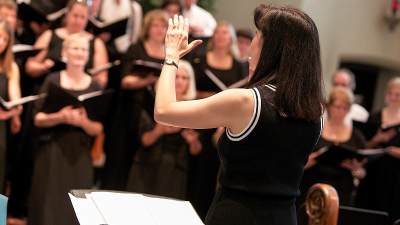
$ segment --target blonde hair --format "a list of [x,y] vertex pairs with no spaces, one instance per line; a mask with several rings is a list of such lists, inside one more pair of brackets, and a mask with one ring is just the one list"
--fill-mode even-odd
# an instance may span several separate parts
[[353,104],[354,100],[354,96],[352,92],[348,89],[343,87],[335,87],[333,88],[332,88],[331,92],[330,92],[327,104],[329,106],[333,104],[336,100],[341,100],[345,102],[349,107]]
[[12,65],[14,62],[14,56],[12,51],[12,47],[14,42],[14,33],[12,29],[8,23],[4,20],[0,20],[0,29],[4,30],[7,34],[9,38],[9,40],[3,52],[0,53],[0,71],[5,72],[9,77],[12,69]]
[[69,35],[64,39],[63,44],[63,49],[64,49],[70,46],[70,44],[77,40],[83,39],[87,41],[89,47],[89,38],[87,34],[83,32],[78,32],[80,33],[74,33]]
[[210,40],[209,41],[207,46],[207,50],[210,51],[214,49],[214,45],[213,41],[215,33],[218,28],[223,26],[227,26],[231,37],[231,43],[230,47],[229,52],[235,59],[238,59],[239,57],[239,51],[237,43],[237,38],[235,30],[233,26],[233,25],[226,21],[219,21],[217,24],[216,28],[214,29],[214,33]]
[[400,86],[400,77],[395,77],[391,79],[390,79],[388,83],[387,84],[386,90],[388,90],[393,87],[396,86]]
[[189,77],[189,82],[188,87],[184,96],[184,99],[187,100],[192,100],[196,98],[196,91],[197,93],[196,87],[194,71],[191,65],[188,61],[184,60],[180,60],[179,65],[179,69],[181,69],[185,70]]
[[160,9],[154,9],[156,10],[152,10],[147,13],[146,14],[143,21],[142,31],[140,37],[142,41],[146,41],[149,37],[149,31],[151,24],[154,20],[160,20],[164,22],[167,28],[168,24],[168,16],[166,12]]
[[68,2],[66,6],[66,8],[68,12],[72,9],[74,5],[78,4],[86,7],[89,9],[89,7],[86,1],[84,0],[72,0],[68,1]]
[[17,11],[17,3],[16,5],[15,1],[11,0],[0,0],[0,8],[4,7]]

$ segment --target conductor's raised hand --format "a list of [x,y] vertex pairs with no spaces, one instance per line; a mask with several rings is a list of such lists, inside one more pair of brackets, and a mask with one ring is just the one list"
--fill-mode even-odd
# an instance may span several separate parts
[[168,28],[165,40],[165,48],[166,58],[171,59],[177,61],[182,57],[188,53],[203,42],[200,40],[195,40],[188,44],[189,23],[187,18],[185,19],[181,16],[175,15],[174,18],[170,18],[168,22]]

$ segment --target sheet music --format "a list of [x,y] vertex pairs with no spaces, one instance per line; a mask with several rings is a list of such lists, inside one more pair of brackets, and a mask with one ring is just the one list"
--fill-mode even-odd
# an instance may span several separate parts
[[386,148],[379,148],[375,149],[361,149],[357,151],[359,153],[363,155],[379,155],[384,154],[388,151],[387,150]]
[[[91,192],[90,194],[86,194],[86,199],[77,198],[69,194],[79,221],[81,225],[105,224],[112,225],[129,225],[133,224],[144,225],[204,225],[189,202],[185,201],[146,196],[141,194],[127,193],[103,192]],[[91,217],[95,218],[92,221]]]
[[0,104],[2,104],[8,110],[19,105],[21,105],[29,102],[38,100],[42,98],[46,97],[46,94],[42,94],[38,95],[35,95],[23,97],[22,98],[11,101],[5,101],[1,96],[0,99]]
[[196,213],[189,201],[183,201],[167,199],[154,198],[148,197],[150,198],[146,198],[147,209],[148,208],[157,225],[204,225]]
[[106,222],[98,211],[93,203],[90,199],[76,197],[69,193],[70,194],[68,194],[70,198],[78,220],[80,224],[81,225],[95,225],[106,224]]
[[99,211],[100,211],[107,224],[112,225],[129,225],[133,224],[148,225],[154,225],[156,224],[154,220],[148,210],[144,206],[144,202],[143,195],[137,194],[127,194],[104,192],[93,192],[87,195],[94,203]]

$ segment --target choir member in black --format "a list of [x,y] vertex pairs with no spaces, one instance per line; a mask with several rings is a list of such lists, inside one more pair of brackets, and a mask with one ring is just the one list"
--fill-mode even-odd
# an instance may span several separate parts
[[[368,162],[366,166],[367,172],[366,178],[362,180],[359,187],[358,195],[356,199],[356,204],[358,207],[384,211],[388,212],[392,222],[400,218],[400,134],[397,127],[384,131],[381,129],[400,124],[400,78],[396,77],[388,82],[385,96],[386,106],[381,110],[372,114],[367,123],[369,128],[372,132],[367,132],[366,136],[369,139],[368,146],[374,148],[384,147],[388,148],[388,153],[378,159]],[[372,137],[367,134],[372,133]]]
[[306,161],[320,134],[322,123],[321,118],[322,110],[321,69],[318,32],[312,19],[299,10],[288,7],[272,7],[261,5],[255,11],[255,23],[258,30],[252,43],[249,79],[250,88],[240,88],[226,90],[207,98],[193,101],[177,101],[175,93],[175,75],[180,58],[202,41],[187,43],[189,23],[181,17],[170,20],[166,40],[166,58],[157,86],[155,108],[155,120],[160,123],[173,126],[191,128],[206,128],[225,127],[226,131],[220,139],[218,144],[221,162],[221,167],[219,179],[220,186],[209,210],[205,224],[210,225],[236,225],[264,224],[275,225],[296,225],[295,201]]
[[[189,154],[196,155],[201,151],[201,144],[198,138],[198,133],[191,129],[184,129],[155,123],[148,113],[142,111],[142,116],[140,122],[141,147],[136,154],[131,170],[127,189],[128,191],[139,192],[181,199],[186,199],[186,194],[189,158]],[[176,76],[175,85],[177,101],[191,100],[196,97],[196,92],[193,69],[189,63],[185,61],[180,61],[178,70]]]
[[[19,70],[17,65],[14,60],[12,51],[13,37],[13,31],[9,25],[5,20],[0,20],[0,96],[5,100],[15,100],[20,98],[21,96],[19,80]],[[1,108],[0,109],[0,193],[4,194],[6,169],[7,134],[7,127],[6,121],[10,119],[11,125],[11,132],[15,133],[19,132],[21,125],[19,114],[21,113],[23,107],[19,107],[7,111]]]
[[152,90],[159,74],[154,74],[151,72],[135,70],[134,61],[139,60],[154,62],[160,65],[164,56],[164,40],[167,27],[168,16],[161,10],[155,10],[147,13],[145,17],[140,41],[138,43],[131,45],[123,59],[123,76],[121,84],[121,91],[113,117],[113,122],[111,125],[110,132],[106,134],[106,138],[105,149],[107,157],[103,173],[103,183],[102,188],[109,189],[125,190],[129,172],[131,166],[134,153],[139,145],[138,126],[140,118],[140,113],[143,108],[151,115],[153,114],[154,93]]
[[[30,154],[22,151],[23,138],[26,133],[25,118],[30,107],[26,105],[21,116],[21,129],[19,133],[12,132],[8,132],[7,142],[2,142],[2,144],[7,144],[7,148],[13,150],[7,152],[7,178],[9,186],[8,217],[8,223],[12,225],[16,222],[21,222],[23,221],[13,217],[19,217],[21,218],[26,216],[26,208],[24,202],[28,195],[29,181],[29,173],[25,172],[31,170],[26,160],[30,158]],[[34,40],[34,35],[29,35],[21,24],[22,23],[17,22],[17,3],[13,0],[0,0],[0,18],[6,20],[11,29],[14,39],[13,44],[32,44],[32,40]],[[24,70],[26,57],[21,57],[15,56],[15,61],[19,68],[20,74],[18,82],[18,90],[20,86],[22,96],[26,96],[32,94],[29,92],[31,84],[29,78],[25,77]],[[1,165],[5,165],[4,163],[0,163]],[[1,90],[6,92],[6,89]],[[29,117],[32,118],[31,114]]]
[[239,57],[240,61],[244,62],[248,62],[249,52],[251,41],[254,35],[249,29],[240,29],[236,30],[237,39],[239,52]]
[[[88,189],[92,187],[93,174],[90,153],[93,137],[102,132],[103,127],[101,123],[90,119],[84,108],[74,108],[70,106],[65,106],[60,110],[53,113],[51,108],[57,103],[46,99],[37,103],[37,112],[35,116],[35,125],[41,128],[40,133],[40,147],[35,158],[34,171],[28,222],[33,225],[64,225],[78,224],[68,194],[71,189]],[[101,90],[101,86],[84,71],[89,55],[89,41],[86,33],[77,33],[68,36],[64,42],[62,53],[67,60],[66,70],[51,74],[46,79],[41,90],[46,93],[51,85],[55,85],[72,95],[77,96],[86,93]]]
[[161,3],[161,7],[169,16],[171,18],[176,14],[181,14],[182,12],[182,8],[181,1],[179,0],[164,0],[162,4]]
[[[47,30],[39,37],[34,46],[43,49],[38,55],[29,59],[26,65],[27,73],[34,78],[38,78],[40,85],[45,76],[54,65],[56,61],[62,60],[61,53],[63,40],[70,35],[75,33],[84,32],[88,21],[89,9],[85,1],[75,0],[70,0],[67,6],[67,12],[65,18],[65,24],[63,27],[53,30]],[[108,62],[107,52],[104,44],[100,39],[93,37],[91,34],[87,33],[86,34],[90,40],[90,56],[86,67],[87,69],[94,68],[104,65]],[[107,84],[107,70],[99,73],[93,78],[104,88]]]
[[[194,59],[193,64],[195,70],[198,98],[202,98],[209,97],[223,90],[206,75],[206,70],[210,71],[227,87],[245,78],[245,73],[243,65],[236,59],[238,52],[235,32],[232,25],[226,22],[219,22],[212,37],[208,43],[208,47],[206,54]],[[189,186],[189,197],[200,216],[204,219],[211,202],[216,188],[216,184],[219,162],[215,144],[213,140],[217,140],[223,129],[209,129],[201,131],[201,137],[203,145],[203,150],[200,155],[192,158]]]
[[36,9],[40,11],[43,15],[47,15],[51,13],[53,13],[63,8],[68,4],[68,0],[54,0],[50,1],[46,0],[30,0],[31,5]]
[[318,142],[308,160],[301,185],[301,197],[297,199],[299,205],[303,205],[307,191],[314,183],[326,183],[332,185],[338,193],[341,205],[353,205],[354,201],[353,197],[356,189],[355,183],[355,179],[362,179],[365,175],[365,171],[362,166],[365,161],[358,161],[355,159],[347,159],[335,165],[329,165],[318,163],[315,158],[321,154],[320,150],[321,148],[335,145],[342,146],[353,149],[363,149],[366,145],[366,141],[361,132],[357,128],[353,128],[351,124],[347,123],[345,119],[349,111],[354,99],[353,95],[347,88],[337,87],[332,89],[327,102],[327,115],[322,132],[321,136]]

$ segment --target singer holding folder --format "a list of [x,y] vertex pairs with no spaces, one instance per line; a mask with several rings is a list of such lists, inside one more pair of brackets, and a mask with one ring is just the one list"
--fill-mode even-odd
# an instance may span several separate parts
[[[300,188],[301,194],[297,201],[297,205],[304,205],[304,201],[309,188],[316,183],[324,183],[332,185],[338,193],[341,205],[352,205],[354,192],[356,188],[353,181],[355,179],[360,179],[365,176],[365,172],[363,165],[367,161],[348,158],[340,162],[335,161],[331,164],[318,161],[318,157],[322,154],[322,148],[327,147],[329,151],[336,151],[336,153],[341,150],[331,146],[335,146],[357,150],[362,149],[366,147],[366,141],[361,132],[346,121],[347,116],[353,103],[354,96],[348,89],[341,87],[335,87],[330,92],[327,104],[327,114],[322,133],[320,138],[312,153],[309,157],[301,184]],[[333,157],[329,157],[333,160]]]
[[[14,61],[12,50],[13,40],[13,32],[11,28],[5,20],[0,20],[0,91],[0,95],[3,99],[7,99],[14,100],[19,99],[21,96],[19,81],[19,70],[17,65]],[[4,181],[6,165],[6,151],[7,131],[6,120],[11,119],[11,132],[16,133],[20,130],[21,126],[19,114],[22,112],[22,107],[18,107],[7,111],[1,108],[0,109],[0,193],[4,193]]]
[[42,92],[47,92],[48,96],[45,100],[39,101],[36,108],[37,112],[34,119],[35,125],[41,128],[40,133],[40,144],[35,160],[32,185],[31,199],[28,218],[29,224],[52,225],[64,225],[78,224],[67,194],[72,188],[87,189],[92,187],[93,174],[90,153],[93,137],[101,133],[103,129],[102,123],[90,119],[89,111],[82,107],[77,108],[69,105],[56,106],[62,110],[53,111],[55,105],[60,105],[59,101],[51,97],[50,87],[55,86],[73,96],[79,96],[83,94],[101,90],[101,86],[83,71],[89,56],[89,41],[86,34],[77,33],[68,36],[64,42],[62,54],[67,60],[66,70],[48,75],[42,87]]
[[385,96],[386,106],[379,111],[371,114],[367,123],[371,130],[372,136],[366,136],[370,139],[368,143],[369,147],[386,147],[389,152],[377,160],[370,162],[366,165],[367,172],[367,176],[361,181],[358,194],[356,198],[356,203],[357,207],[389,212],[389,217],[392,222],[400,218],[400,133],[398,127],[400,123],[400,77],[394,77],[387,84]]
[[296,225],[295,199],[298,194],[300,181],[307,158],[319,137],[322,125],[321,117],[322,111],[321,70],[318,31],[312,19],[304,13],[294,8],[261,5],[256,8],[254,17],[257,33],[252,41],[249,82],[249,88],[237,89],[228,89],[210,97],[199,100],[177,102],[175,92],[175,77],[180,58],[202,42],[198,40],[188,43],[189,22],[182,17],[175,16],[170,20],[165,42],[166,55],[156,92],[155,113],[155,120],[163,124],[187,128],[208,128],[225,127],[225,132],[218,142],[221,167],[219,180],[220,186],[208,213],[205,224],[210,225],[229,225],[238,224],[243,225],[258,224],[281,225]]

